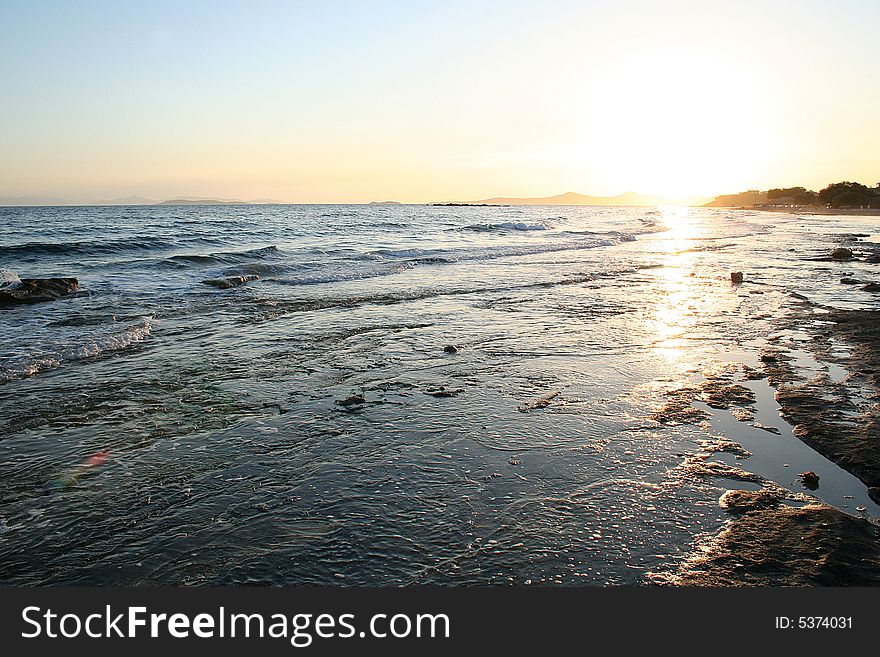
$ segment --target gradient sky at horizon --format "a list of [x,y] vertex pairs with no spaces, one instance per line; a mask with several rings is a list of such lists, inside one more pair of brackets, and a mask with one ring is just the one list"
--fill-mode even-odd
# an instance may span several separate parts
[[426,201],[550,195],[568,191],[607,195],[633,190],[669,196],[706,195],[792,184],[818,188],[843,178],[873,184],[880,180],[880,3],[873,0],[610,1],[280,2],[61,2],[0,0],[0,196],[56,196],[72,199],[114,198],[133,194],[158,199],[184,195],[305,202]]

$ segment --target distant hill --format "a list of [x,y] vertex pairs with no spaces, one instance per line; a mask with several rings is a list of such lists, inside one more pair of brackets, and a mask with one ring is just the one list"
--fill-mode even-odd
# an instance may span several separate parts
[[157,201],[137,196],[129,196],[123,198],[95,201],[94,205],[149,205],[156,204]]
[[554,196],[525,198],[515,197],[498,197],[474,201],[469,204],[476,205],[575,205],[598,206],[648,206],[652,207],[660,205],[690,205],[706,202],[705,198],[670,199],[656,196],[630,192],[614,196],[593,196],[570,192]]
[[758,205],[766,204],[768,200],[767,192],[756,190],[749,190],[742,193],[721,195],[710,201],[704,204],[704,207],[748,207]]
[[373,201],[368,204],[370,205],[401,205],[401,203],[397,201],[389,200],[385,200],[387,201]]
[[226,205],[249,204],[248,202],[236,200],[227,200],[212,198],[177,198],[163,201],[155,204],[158,205]]

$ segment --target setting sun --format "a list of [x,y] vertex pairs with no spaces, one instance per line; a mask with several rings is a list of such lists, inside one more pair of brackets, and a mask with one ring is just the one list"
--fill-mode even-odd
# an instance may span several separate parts
[[[700,3],[678,0],[671,2],[523,4],[504,12],[465,3],[363,6],[354,3],[332,16],[301,4],[277,4],[260,13],[246,13],[241,4],[212,5],[210,12],[162,3],[106,13],[97,5],[63,5],[50,21],[24,4],[4,7],[0,65],[7,102],[0,111],[6,130],[0,157],[0,196],[81,199],[128,197],[166,198],[183,195],[310,202],[366,202],[383,198],[411,202],[553,195],[568,190],[604,196],[634,191],[676,199],[796,184],[816,187],[842,175],[874,182],[872,154],[880,149],[874,118],[880,113],[880,89],[871,81],[879,55],[870,20],[822,6],[796,13],[787,3]],[[113,34],[97,52],[80,46],[90,32]],[[77,101],[62,107],[52,94],[75,96]],[[66,67],[90,72],[71,75]]]

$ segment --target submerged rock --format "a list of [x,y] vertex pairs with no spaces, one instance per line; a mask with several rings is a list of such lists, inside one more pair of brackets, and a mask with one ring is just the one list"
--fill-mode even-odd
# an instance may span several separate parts
[[357,405],[365,404],[366,400],[363,394],[354,394],[342,400],[337,400],[335,403],[344,407],[349,407]]
[[780,495],[775,491],[763,489],[758,491],[740,490],[729,490],[724,493],[719,500],[719,505],[729,513],[734,514],[740,514],[759,509],[771,508],[777,506],[780,502]]
[[220,289],[227,289],[243,285],[249,282],[255,281],[260,279],[260,276],[256,275],[242,275],[213,279],[209,279],[202,281],[203,284],[219,288]]
[[46,279],[23,279],[12,285],[8,285],[0,288],[0,305],[30,304],[55,300],[78,290],[78,280],[74,278],[48,278]]
[[454,345],[448,345],[444,347],[443,351],[446,353],[452,354],[457,353],[460,349],[458,346]]
[[744,278],[743,272],[731,272],[730,275],[731,282],[734,284],[740,284],[743,282]]
[[559,395],[559,391],[551,391],[539,397],[524,404],[517,406],[517,410],[524,413],[532,410],[541,409],[547,407],[551,402],[555,398]]
[[440,398],[454,397],[464,391],[460,388],[448,389],[444,386],[440,386],[439,388],[425,391],[429,395]]
[[831,253],[831,258],[838,260],[848,260],[853,258],[853,253],[850,249],[843,247],[836,247]]

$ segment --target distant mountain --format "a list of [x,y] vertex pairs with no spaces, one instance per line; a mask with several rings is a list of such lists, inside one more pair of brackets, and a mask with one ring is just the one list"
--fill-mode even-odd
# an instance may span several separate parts
[[397,201],[389,200],[385,200],[387,201],[373,201],[368,204],[370,205],[401,205],[401,203]]
[[498,197],[474,201],[469,204],[476,205],[575,205],[598,206],[644,206],[673,205],[692,205],[705,202],[704,198],[670,199],[661,197],[630,192],[614,196],[592,196],[571,192],[554,196],[530,198],[508,197]]
[[130,196],[117,199],[101,200],[95,201],[93,205],[151,205],[156,204],[157,201],[137,196]]
[[233,200],[210,198],[175,198],[156,203],[156,205],[226,205],[249,204],[248,202],[237,200]]

